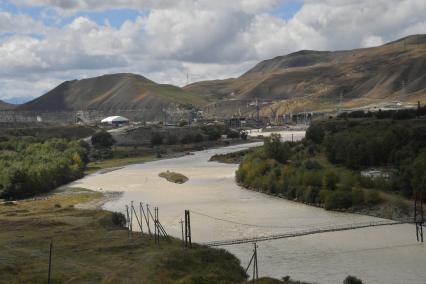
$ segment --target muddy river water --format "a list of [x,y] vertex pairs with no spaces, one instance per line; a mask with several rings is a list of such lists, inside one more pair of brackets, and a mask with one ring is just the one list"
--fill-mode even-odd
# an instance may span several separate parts
[[[108,173],[90,175],[71,185],[95,190],[112,191],[122,191],[123,195],[118,199],[105,204],[103,209],[124,212],[125,205],[132,200],[137,204],[141,201],[159,207],[160,220],[168,233],[176,237],[181,238],[181,227],[179,220],[184,218],[184,210],[188,208],[191,212],[192,237],[194,242],[204,242],[281,233],[327,225],[366,222],[380,219],[360,215],[331,212],[240,188],[235,182],[234,175],[237,166],[208,161],[211,156],[218,153],[228,153],[260,144],[247,144],[203,151],[183,157],[128,166]],[[289,275],[294,279],[318,283],[341,283],[348,274],[361,278],[365,283],[426,284],[426,246],[416,242],[413,225],[394,225],[312,235],[295,238],[258,242],[259,275],[279,278]],[[249,243],[224,247],[239,258],[244,268],[250,259],[253,245]],[[187,176],[190,180],[183,185],[171,183],[159,177],[159,173],[166,170],[175,171]],[[305,133],[301,132],[293,134],[293,139],[300,139]],[[284,139],[291,139],[291,133],[283,133]],[[248,224],[254,226],[240,225],[238,223]]]

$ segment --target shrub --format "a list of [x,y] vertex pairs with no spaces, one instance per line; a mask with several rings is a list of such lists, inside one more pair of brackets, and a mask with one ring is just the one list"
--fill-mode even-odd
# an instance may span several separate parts
[[170,134],[167,137],[167,144],[169,145],[173,145],[178,143],[178,137],[176,135]]
[[194,141],[195,143],[199,143],[204,141],[204,138],[202,134],[198,133],[194,136]]
[[185,134],[181,139],[180,143],[181,142],[183,144],[189,144],[193,142],[194,142],[194,136],[191,134]]
[[314,160],[309,159],[307,160],[303,163],[303,164],[305,168],[305,169],[310,170],[318,170],[322,169],[322,167],[318,162]]
[[109,132],[105,131],[101,131],[94,134],[91,139],[92,145],[97,148],[108,148],[112,147],[115,143],[115,141]]
[[366,192],[365,197],[365,201],[367,204],[374,205],[380,203],[382,200],[379,193],[378,192],[373,190],[370,190]]
[[327,173],[323,176],[322,183],[322,188],[325,190],[332,190],[332,191],[336,189],[339,178],[335,172],[331,170],[330,170],[326,172]]
[[287,163],[288,160],[291,155],[291,150],[289,145],[290,144],[281,142],[281,136],[278,134],[271,134],[271,136],[264,139],[264,144],[263,149],[266,156],[266,158],[273,159],[281,163]]
[[111,216],[111,220],[113,225],[118,227],[123,228],[125,227],[127,222],[126,223],[126,218],[124,214],[119,212],[113,212]]
[[163,144],[163,140],[164,138],[163,134],[162,134],[158,132],[153,132],[151,138],[151,145],[154,146],[162,145]]
[[352,200],[352,205],[359,205],[364,203],[364,191],[361,189],[353,189],[352,192],[351,196]]
[[326,195],[325,200],[325,210],[341,209],[345,209],[351,207],[352,203],[352,201],[351,192],[341,191],[333,191]]
[[347,276],[343,282],[343,284],[363,284],[363,282],[361,280],[354,276],[348,275],[350,276]]
[[325,135],[324,131],[320,125],[316,124],[313,124],[307,129],[306,134],[306,139],[310,140],[317,144],[323,143],[322,142],[323,140]]

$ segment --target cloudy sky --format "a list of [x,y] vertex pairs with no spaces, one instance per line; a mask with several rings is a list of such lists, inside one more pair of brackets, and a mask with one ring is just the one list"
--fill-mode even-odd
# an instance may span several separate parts
[[303,49],[332,50],[374,46],[411,34],[426,33],[426,0],[193,0],[0,0],[0,99],[39,96],[63,81],[88,77],[109,73],[124,72],[138,73],[158,82],[186,85],[188,73],[190,82],[209,79],[238,76],[259,61]]

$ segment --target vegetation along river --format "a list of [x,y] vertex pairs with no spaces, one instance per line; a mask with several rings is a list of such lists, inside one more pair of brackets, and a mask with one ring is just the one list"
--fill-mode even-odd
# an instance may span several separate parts
[[[103,207],[108,210],[124,212],[125,207],[132,199],[137,205],[140,201],[159,207],[160,220],[168,233],[176,237],[181,238],[181,227],[179,221],[184,218],[184,209],[192,210],[191,217],[192,238],[194,242],[204,242],[282,233],[314,227],[374,221],[380,219],[366,216],[344,213],[332,212],[240,188],[235,182],[234,176],[237,165],[207,162],[212,155],[226,153],[244,149],[261,144],[247,144],[197,152],[193,155],[129,166],[107,173],[90,175],[74,183],[73,186],[106,191],[122,191],[123,195],[118,199],[107,202]],[[295,279],[318,283],[340,283],[348,275],[355,275],[367,283],[411,283],[415,284],[426,283],[426,246],[416,242],[413,225],[395,225],[319,234],[293,238],[259,242],[258,247],[259,275],[279,278],[288,275]],[[224,247],[239,258],[244,268],[250,259],[253,245],[249,243]],[[181,173],[190,179],[184,184],[173,184],[157,175],[166,170]],[[200,215],[195,212],[234,222],[226,222]],[[302,139],[304,132],[294,133],[294,139]],[[285,133],[283,139],[291,139],[291,133]],[[235,223],[251,224],[260,226],[239,225]]]

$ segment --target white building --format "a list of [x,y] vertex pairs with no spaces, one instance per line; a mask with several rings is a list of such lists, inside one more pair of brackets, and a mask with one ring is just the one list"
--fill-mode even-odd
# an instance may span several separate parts
[[104,124],[108,124],[116,126],[120,126],[125,124],[129,124],[129,119],[126,118],[121,116],[111,116],[101,120],[101,123]]

